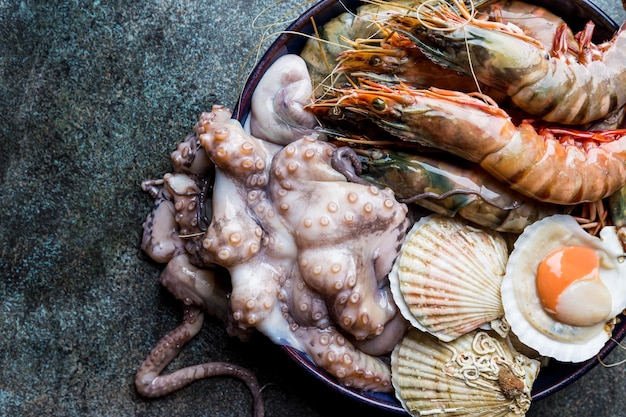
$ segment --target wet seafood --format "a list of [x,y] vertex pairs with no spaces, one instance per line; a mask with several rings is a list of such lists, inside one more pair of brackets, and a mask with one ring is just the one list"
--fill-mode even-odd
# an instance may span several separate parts
[[464,416],[516,417],[523,416],[531,405],[531,390],[539,370],[539,362],[530,359],[515,351],[507,340],[483,331],[473,331],[451,342],[444,343],[429,335],[412,329],[392,353],[392,362],[393,382],[397,397],[407,412],[414,416],[442,415],[459,417]]
[[[491,104],[467,94],[436,89],[416,90],[401,86],[391,87],[364,81],[360,87],[339,90],[337,97],[312,103],[309,107],[318,117],[333,121],[352,118],[372,121],[401,140],[415,142],[443,150],[478,164],[494,177],[509,184],[516,191],[541,201],[559,204],[574,204],[586,201],[597,201],[612,194],[626,182],[626,130],[590,133],[571,130],[536,130],[527,120],[516,126],[506,112]],[[572,140],[579,135],[582,141]]]
[[392,35],[384,39],[380,39],[376,42],[369,40],[354,41],[353,48],[342,51],[337,57],[337,64],[336,71],[354,77],[365,77],[388,83],[405,83],[416,88],[440,87],[452,90],[468,92],[477,91],[476,82],[472,78],[454,71],[443,69],[429,59],[417,48],[413,45],[406,46],[399,36]]
[[[137,373],[136,384],[141,395],[160,396],[205,376],[228,374],[244,379],[254,394],[256,415],[264,414],[257,380],[246,370],[230,364],[203,364],[161,374],[170,361],[201,328],[204,314],[215,314],[225,322],[229,334],[245,339],[252,330],[259,330],[275,342],[301,350],[343,384],[365,390],[390,391],[391,375],[387,363],[375,356],[388,354],[406,331],[408,324],[398,311],[386,279],[409,223],[403,199],[424,201],[449,216],[461,215],[475,222],[517,233],[538,218],[551,214],[552,207],[536,211],[537,203],[491,185],[490,178],[469,181],[468,171],[423,158],[415,165],[425,172],[408,171],[404,155],[392,157],[411,177],[395,177],[387,155],[384,165],[369,153],[361,152],[360,161],[366,161],[365,172],[357,175],[355,166],[340,171],[334,162],[345,159],[345,151],[317,139],[311,129],[322,108],[330,104],[335,118],[374,119],[384,129],[409,140],[423,141],[485,165],[500,178],[506,178],[531,197],[563,204],[605,197],[612,188],[591,194],[592,185],[564,192],[531,187],[538,172],[524,166],[519,169],[530,178],[519,178],[519,171],[502,174],[497,158],[517,159],[521,152],[513,148],[527,136],[540,143],[529,124],[515,129],[502,111],[470,96],[436,90],[420,93],[400,85],[394,89],[370,82],[352,91],[340,90],[346,96],[311,106],[311,115],[302,106],[313,95],[308,73],[301,58],[289,54],[277,60],[254,93],[249,136],[225,107],[218,106],[202,117],[195,130],[171,157],[176,169],[159,180],[145,182],[142,187],[155,198],[155,208],[145,223],[142,247],[155,261],[167,264],[160,282],[186,305],[182,324],[158,343]],[[449,328],[439,314],[432,324],[417,320],[416,326],[446,340],[459,339],[459,345],[445,345],[444,352],[468,352],[469,335],[473,338],[473,353],[496,353],[490,369],[480,368],[481,386],[489,391],[478,395],[481,402],[497,396],[497,411],[511,406],[516,414],[525,412],[537,367],[508,349],[507,341],[473,329],[502,316],[503,310],[496,297],[487,297],[469,302],[481,317]],[[364,51],[381,53],[377,46],[386,41],[379,25],[406,5],[376,5],[360,7],[358,16],[347,14],[333,22],[342,28],[335,32],[331,24],[322,29],[325,42],[309,41],[307,48],[324,50],[313,77],[335,76],[338,70],[329,65],[362,35],[369,39],[359,46]],[[472,148],[440,141],[431,129],[411,120],[411,106],[427,112],[456,106],[472,109],[462,122],[480,124],[481,116],[495,122],[487,155],[481,154],[484,141]],[[598,153],[608,160],[614,156],[611,174],[624,175],[616,166],[621,163],[624,131],[595,135],[602,143],[588,142],[582,152],[590,161]],[[495,237],[479,255],[489,258],[482,263],[501,267],[506,256],[503,242]],[[472,403],[452,403],[426,412],[464,413],[457,408],[471,409]],[[484,293],[497,294],[498,271],[490,271],[494,282],[482,281]],[[422,182],[411,195],[400,195],[406,182]],[[425,406],[426,402],[403,395],[401,402]],[[445,378],[461,376],[451,361]],[[548,136],[549,149],[559,149],[562,144]],[[222,267],[228,271],[227,284],[217,276]],[[432,339],[426,339],[417,350],[431,349]],[[511,136],[497,143],[498,128]],[[379,188],[355,179],[359,176],[383,186]],[[398,106],[388,114],[380,104]],[[456,304],[449,315],[462,315]],[[399,388],[405,394],[415,387],[410,385]],[[408,134],[403,123],[417,130]],[[458,279],[449,286],[463,288]],[[444,124],[456,116],[443,116]],[[450,243],[453,237],[437,238]],[[476,365],[486,363],[481,355]],[[428,314],[433,303],[424,305]],[[404,359],[394,356],[395,365]],[[502,415],[492,409],[489,415]]]
[[597,120],[626,104],[626,31],[620,29],[611,40],[598,48],[588,42],[583,42],[587,48],[597,50],[591,62],[576,62],[551,55],[540,42],[511,29],[507,25],[475,19],[467,14],[460,14],[441,3],[434,5],[427,7],[421,7],[417,16],[397,15],[383,23],[384,27],[398,31],[410,38],[423,52],[440,65],[474,75],[479,81],[505,92],[511,97],[513,102],[528,113],[542,118],[547,121],[571,124],[581,124]]
[[[399,13],[405,13],[407,9],[411,10],[419,6],[424,0],[397,0],[392,2],[382,1],[369,1],[357,8],[356,13],[348,12],[344,13],[326,23],[322,27],[318,28],[314,38],[309,39],[299,55],[307,62],[313,83],[315,96],[323,96],[327,90],[345,81],[341,72],[336,70],[338,56],[345,50],[353,49],[355,42],[366,44],[372,41],[376,43],[386,37],[381,28],[381,23],[393,15]],[[475,5],[482,5],[486,0],[474,0]]]
[[[503,237],[496,232],[475,228],[458,219],[437,215],[430,215],[421,218],[410,230],[389,276],[393,296],[402,314],[416,328],[429,333],[447,343],[477,328],[502,319],[504,312],[501,300],[500,287],[508,257],[507,243]],[[500,329],[508,326],[496,324],[495,328]]]
[[355,13],[345,12],[331,20],[318,29],[315,37],[308,40],[300,54],[307,64],[313,85],[317,86],[314,92],[317,97],[324,94],[326,89],[331,87],[340,81],[334,78],[333,70],[336,65],[336,57],[342,51],[350,47],[350,41],[358,38],[365,39],[380,37],[379,28],[376,22],[386,14],[404,9],[390,4],[373,5],[367,4],[359,7]]
[[[398,199],[403,202],[417,204],[433,212],[449,216],[458,216],[478,225],[503,232],[521,233],[525,227],[546,216],[559,212],[563,209],[557,205],[540,203],[521,194],[515,192],[503,183],[495,180],[479,167],[456,161],[439,159],[420,154],[374,148],[364,149],[343,147],[337,152],[346,158],[346,154],[353,154],[361,163],[360,177],[377,185],[393,189]],[[341,164],[336,164],[336,169],[348,176]]]
[[580,362],[595,356],[610,337],[616,317],[626,306],[626,266],[623,261],[624,253],[614,227],[603,227],[599,237],[592,236],[583,230],[570,215],[554,215],[541,220],[525,229],[516,242],[510,255],[501,289],[505,316],[513,332],[521,342],[545,356],[568,362]]
[[[415,88],[424,88],[435,87],[464,92],[480,91],[490,95],[492,99],[500,103],[505,102],[506,95],[500,91],[478,82],[471,76],[443,68],[432,61],[413,43],[397,32],[382,30],[384,37],[376,40],[368,39],[359,39],[354,41],[351,48],[340,52],[337,57],[337,72],[371,78],[380,82],[392,83],[403,82]],[[482,20],[495,21],[509,26],[514,25],[527,35],[540,42],[551,54],[566,57],[572,52],[581,55],[588,45],[580,45],[567,25],[562,19],[541,7],[514,0],[503,0],[496,2],[489,2],[484,6],[479,2],[473,6],[481,12],[476,15]],[[418,9],[407,7],[406,14]]]
[[250,131],[253,136],[274,143],[284,145],[312,132],[317,123],[312,114],[304,110],[304,106],[309,103],[312,97],[312,85],[306,64],[300,56],[293,54],[286,54],[276,60],[264,74],[252,95]]
[[[148,246],[174,246],[173,255],[157,257],[160,262],[168,262],[161,282],[188,306],[191,315],[174,334],[182,345],[199,330],[195,323],[206,312],[223,316],[230,334],[244,338],[254,329],[261,331],[273,341],[305,352],[316,364],[329,372],[345,385],[371,391],[390,391],[391,387],[389,368],[385,362],[373,356],[388,353],[402,336],[407,327],[393,301],[385,279],[408,226],[407,207],[397,202],[391,190],[351,183],[330,165],[335,146],[308,135],[283,147],[249,136],[224,106],[215,106],[212,112],[203,114],[192,135],[172,158],[185,167],[186,173],[165,176],[165,180],[147,183],[146,188],[173,204],[176,213],[155,209],[158,219],[154,215],[144,226],[148,237],[160,236],[165,242],[147,238]],[[165,349],[164,358],[159,358],[170,338],[160,343],[137,376],[138,389],[149,392],[148,387],[159,385],[155,395],[177,389],[193,380],[186,371],[178,373],[181,377],[160,376],[161,371],[178,352],[178,348]],[[230,281],[226,295],[209,282],[217,265],[227,269]],[[198,153],[197,159],[209,163],[203,170],[194,168],[192,152]],[[207,195],[203,183],[209,174],[214,176],[211,195]],[[198,367],[197,377],[209,375],[203,367]],[[205,283],[216,291],[208,291],[199,283]],[[149,253],[162,252],[146,247]],[[210,209],[202,206],[210,201]],[[150,188],[165,185],[161,190]]]
[[199,145],[195,136],[189,135],[171,155],[175,172],[166,174],[162,179],[145,181],[141,187],[155,199],[155,205],[143,226],[142,249],[156,262],[167,264],[160,277],[161,284],[186,305],[182,323],[161,339],[157,343],[136,373],[135,385],[139,394],[148,397],[156,397],[165,395],[199,379],[219,375],[226,375],[239,378],[246,383],[254,397],[254,417],[264,416],[264,405],[260,392],[260,386],[255,376],[248,370],[234,364],[219,362],[198,364],[175,370],[167,374],[161,373],[184,347],[202,328],[205,313],[211,314],[223,320],[232,336],[246,337],[245,333],[237,331],[231,324],[228,312],[228,289],[216,276],[212,270],[203,269],[192,264],[193,250],[201,234],[204,196],[202,190],[206,176],[210,176],[213,165]]

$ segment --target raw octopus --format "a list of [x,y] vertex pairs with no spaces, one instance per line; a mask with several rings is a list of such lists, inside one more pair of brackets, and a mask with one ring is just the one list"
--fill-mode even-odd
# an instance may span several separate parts
[[[167,264],[160,281],[186,305],[187,313],[178,333],[177,345],[182,345],[200,330],[193,322],[205,312],[222,317],[230,334],[245,339],[253,329],[259,330],[276,343],[300,350],[345,385],[372,391],[392,391],[388,364],[375,356],[389,352],[408,328],[391,298],[387,276],[410,223],[407,207],[396,200],[392,191],[350,182],[331,166],[336,147],[311,135],[303,137],[283,147],[256,138],[246,133],[228,108],[214,105],[212,112],[202,114],[194,132],[171,156],[176,169],[161,180],[145,182],[144,187],[156,200],[155,208],[144,225],[143,249],[155,260]],[[161,395],[179,388],[194,380],[158,375],[178,352],[162,341],[146,361],[137,376],[137,387],[143,395]],[[215,267],[225,267],[230,277],[230,286],[220,283]],[[213,375],[211,364],[204,364],[202,376]],[[238,371],[230,373],[250,382],[250,377]],[[211,192],[209,180],[213,175],[214,179]]]

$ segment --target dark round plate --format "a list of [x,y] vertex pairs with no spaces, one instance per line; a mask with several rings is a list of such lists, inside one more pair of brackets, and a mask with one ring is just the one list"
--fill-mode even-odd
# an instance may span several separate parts
[[[311,20],[319,27],[346,11],[354,12],[363,2],[354,0],[337,1],[323,0],[313,6],[292,23],[272,44],[253,70],[242,92],[240,101],[234,111],[234,116],[243,123],[250,110],[251,97],[262,76],[276,59],[288,53],[299,54],[308,38],[294,33],[312,34],[314,30]],[[542,369],[533,387],[532,396],[535,401],[545,397],[561,389],[584,375],[599,363],[599,359],[604,359],[626,335],[626,321],[622,318],[615,328],[612,340],[608,341],[596,357],[582,363],[562,363],[552,360],[549,365]],[[566,20],[574,31],[580,30],[590,19],[596,26],[594,33],[597,40],[609,40],[617,28],[616,23],[594,4],[585,0],[525,0],[529,3],[539,4]],[[403,414],[407,414],[394,396],[389,394],[361,391],[342,386],[329,374],[317,366],[304,353],[286,346],[283,348],[288,356],[310,373],[340,393],[359,401],[387,411]]]

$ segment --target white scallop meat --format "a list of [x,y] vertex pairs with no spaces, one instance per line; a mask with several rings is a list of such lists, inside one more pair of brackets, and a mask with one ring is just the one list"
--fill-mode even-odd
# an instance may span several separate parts
[[[516,241],[510,256],[501,290],[505,317],[511,326],[511,330],[523,344],[535,350],[541,355],[565,362],[582,362],[595,356],[609,339],[615,323],[615,318],[626,306],[626,264],[624,260],[624,253],[614,227],[603,227],[598,238],[589,234],[569,215],[554,215],[541,220],[526,228]],[[609,303],[602,308],[607,312],[606,316],[586,325],[573,325],[558,319],[545,308],[538,294],[536,275],[539,263],[554,251],[560,248],[574,245],[583,246],[593,249],[599,257],[599,285],[606,287],[609,298],[596,296],[593,291],[579,291],[575,299],[568,301],[570,305],[578,305],[577,309],[579,314],[589,308],[593,307],[593,303]]]

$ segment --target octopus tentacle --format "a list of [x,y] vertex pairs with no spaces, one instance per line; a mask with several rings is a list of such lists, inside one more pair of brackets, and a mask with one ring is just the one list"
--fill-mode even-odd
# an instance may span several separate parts
[[348,181],[368,186],[375,185],[359,176],[362,174],[362,164],[356,152],[351,148],[345,146],[337,149],[332,153],[331,165],[334,169],[344,175]]
[[196,134],[191,134],[186,137],[184,141],[178,144],[176,150],[173,151],[170,156],[175,172],[178,172],[201,177],[212,168],[213,164],[204,150],[200,145]]
[[149,193],[155,200],[154,207],[147,217],[143,225],[143,232],[141,246],[142,250],[155,261],[161,263],[167,263],[174,255],[183,244],[178,237],[178,226],[175,219],[175,211],[174,203],[170,194],[163,188],[158,189],[157,185],[163,184],[163,180],[157,180],[143,181],[142,186],[143,190]]
[[248,369],[224,362],[214,362],[195,365],[183,368],[166,375],[161,375],[162,371],[178,354],[186,343],[198,333],[202,327],[204,314],[199,307],[187,307],[181,324],[161,339],[152,350],[137,372],[135,380],[135,385],[139,394],[146,397],[159,397],[177,390],[197,380],[213,376],[221,376],[226,375],[235,377],[242,380],[253,394],[254,402],[254,417],[264,417],[264,405],[261,395],[261,388],[254,374]]
[[299,339],[303,341],[302,345],[309,357],[319,366],[334,376],[345,386],[363,390],[382,392],[389,392],[393,390],[391,382],[391,372],[388,364],[376,357],[366,354],[359,350],[340,333],[334,327],[330,326],[325,329],[299,327],[294,331]]
[[306,283],[303,279],[300,268],[292,268],[291,274],[281,287],[278,299],[281,304],[281,310],[283,314],[291,316],[298,325],[307,326],[311,326],[323,329],[331,325],[328,311],[324,297],[317,291]]
[[383,332],[376,337],[360,340],[351,340],[355,347],[364,353],[374,356],[378,356],[386,354],[392,351],[395,346],[401,341],[410,326],[408,321],[404,319],[402,315],[398,312],[395,317],[385,324]]
[[192,264],[189,257],[186,253],[181,253],[170,260],[161,274],[160,279],[160,283],[172,293],[177,299],[182,301],[186,306],[195,306],[227,323],[229,310],[229,296],[228,289],[223,287],[218,280],[214,271],[209,269],[199,268]]
[[163,178],[165,186],[172,196],[174,201],[174,207],[176,211],[175,220],[178,226],[180,236],[187,236],[199,231],[199,227],[198,216],[200,189],[194,180],[188,175],[179,173],[175,174],[167,173]]
[[222,106],[214,106],[213,111],[209,113],[203,113],[195,129],[199,137],[200,143],[218,169],[225,174],[234,178],[248,189],[262,189],[268,184],[268,169],[274,152],[278,149],[278,145],[273,145],[256,139],[246,133],[239,122],[230,118],[233,112]]
[[287,144],[298,139],[305,134],[310,134],[317,125],[317,121],[311,112],[305,110],[305,105],[311,101],[312,93],[312,86],[306,63],[300,56],[292,54],[286,54],[276,60],[272,65],[271,70],[266,72],[259,82],[252,96],[250,129],[253,136],[278,144]]
[[[345,330],[359,339],[373,337],[383,332],[385,324],[395,316],[397,310],[386,290],[379,287],[389,270],[408,224],[406,206],[397,202],[391,190],[350,182],[332,167],[332,159],[343,158],[336,153],[334,145],[307,136],[288,145],[274,157],[270,180],[271,197],[281,216],[290,227],[298,250],[298,262],[304,281],[325,297],[330,316]],[[307,211],[297,209],[304,205],[308,206]]]
[[361,260],[353,256],[351,248],[343,248],[342,250],[322,248],[303,251],[300,256],[300,265],[305,281],[328,299],[330,314],[338,325],[358,339],[363,339],[380,334],[384,329],[385,324],[395,316],[397,311],[394,304],[389,302],[389,298],[379,290],[373,268],[360,265]]

